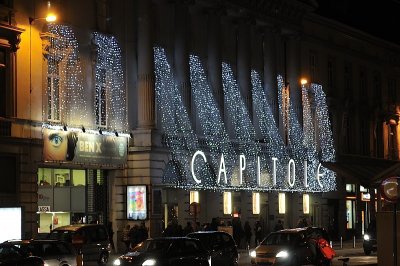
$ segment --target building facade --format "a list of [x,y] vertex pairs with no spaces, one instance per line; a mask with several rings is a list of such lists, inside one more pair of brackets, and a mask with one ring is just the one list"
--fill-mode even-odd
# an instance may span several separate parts
[[[151,236],[158,236],[171,221],[184,225],[188,222],[210,223],[214,219],[225,224],[249,221],[252,226],[260,220],[264,234],[272,231],[277,220],[282,220],[285,227],[295,227],[299,218],[306,218],[310,224],[328,228],[334,237],[360,235],[374,215],[376,182],[363,178],[360,171],[353,174],[327,165],[351,155],[382,159],[386,164],[399,160],[398,107],[399,46],[374,37],[314,13],[317,5],[311,1],[110,1],[2,1],[1,44],[1,113],[0,162],[4,171],[0,193],[2,207],[21,207],[21,233],[28,237],[47,232],[54,227],[75,222],[112,222],[116,243],[122,239],[120,233],[126,224],[145,222]],[[57,20],[48,24],[44,18],[49,11],[56,12]]]

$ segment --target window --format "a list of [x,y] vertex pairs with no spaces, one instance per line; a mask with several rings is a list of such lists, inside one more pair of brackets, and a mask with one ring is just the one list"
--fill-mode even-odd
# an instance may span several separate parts
[[232,212],[232,197],[231,192],[224,192],[223,195],[223,206],[224,214],[231,214]]
[[355,218],[355,201],[353,200],[346,200],[346,227],[347,229],[351,229],[354,228]]
[[310,199],[309,194],[303,194],[303,213],[305,214],[309,214],[310,212],[310,207],[309,209],[310,203]]
[[253,209],[252,207],[253,211],[253,214],[260,214],[260,193],[256,192],[255,191],[252,195]]
[[199,203],[199,192],[197,191],[190,191],[190,204],[194,202]]
[[50,121],[60,121],[60,82],[59,67],[59,63],[57,59],[51,58],[49,57],[48,63],[47,82],[47,119]]
[[278,204],[279,214],[285,214],[286,209],[285,198],[285,193],[279,193],[278,196]]
[[106,88],[106,69],[104,69],[97,67],[96,70],[96,86],[95,105],[96,111],[95,109],[96,117],[96,124],[101,127],[106,127],[107,125],[107,104],[106,95],[107,97]]
[[346,184],[346,192],[355,192],[355,185],[353,184]]

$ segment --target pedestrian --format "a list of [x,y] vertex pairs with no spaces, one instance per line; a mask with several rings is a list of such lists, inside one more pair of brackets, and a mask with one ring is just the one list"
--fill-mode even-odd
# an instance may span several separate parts
[[302,217],[304,218],[301,218],[299,219],[297,224],[296,227],[299,228],[307,227],[308,225],[306,218]]
[[113,239],[114,232],[112,227],[112,223],[110,220],[107,225],[107,229],[110,243],[112,252],[116,251],[115,250],[115,247]]
[[240,218],[234,218],[232,222],[233,236],[234,239],[238,248],[241,248],[241,242],[242,238],[244,235],[244,231],[241,223]]
[[148,231],[145,225],[145,222],[141,222],[141,224],[139,228],[138,229],[138,240],[137,238],[138,243],[140,243],[147,239],[148,237]]
[[274,231],[284,230],[282,229],[284,229],[283,222],[280,220],[279,219],[276,225],[275,224]]
[[183,230],[183,236],[185,236],[190,233],[194,232],[194,230],[190,221],[188,221],[187,224]]
[[246,221],[244,227],[245,236],[246,240],[246,245],[248,246],[245,246],[249,249],[251,241],[252,234],[252,230],[248,221]]
[[257,246],[261,243],[262,239],[262,229],[260,221],[256,221],[254,229],[255,235],[255,245]]
[[139,242],[140,244],[140,234],[139,227],[136,223],[130,230],[129,234],[130,244],[131,248],[137,247],[136,246]]
[[124,242],[126,247],[125,249],[125,253],[129,251],[130,245],[130,226],[128,223],[123,230],[122,239],[123,237],[123,242]]

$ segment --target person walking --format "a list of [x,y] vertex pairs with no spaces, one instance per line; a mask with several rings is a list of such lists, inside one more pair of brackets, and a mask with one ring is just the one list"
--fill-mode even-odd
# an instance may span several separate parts
[[125,244],[125,253],[129,251],[130,245],[130,226],[128,223],[123,230],[122,236],[123,240],[123,241]]
[[252,234],[252,230],[248,221],[246,221],[244,227],[247,249],[251,248],[250,247],[251,240]]
[[276,225],[275,224],[274,231],[284,230],[282,229],[284,229],[283,222],[280,220],[279,219]]
[[262,229],[260,221],[256,221],[255,228],[254,227],[255,237],[255,245],[257,246],[261,243],[262,239]]

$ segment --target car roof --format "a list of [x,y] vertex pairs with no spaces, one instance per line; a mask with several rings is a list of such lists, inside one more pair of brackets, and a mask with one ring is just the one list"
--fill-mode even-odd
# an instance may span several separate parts
[[12,240],[8,240],[2,243],[15,244],[21,244],[38,243],[64,243],[66,242],[54,239],[16,239]]
[[225,234],[230,235],[226,232],[222,231],[195,231],[197,232],[192,232],[187,235],[198,234]]
[[105,225],[97,224],[73,224],[71,225],[67,225],[58,227],[53,229],[52,231],[64,230],[71,231],[76,231],[80,229],[80,228],[89,227],[94,227],[103,226]]

